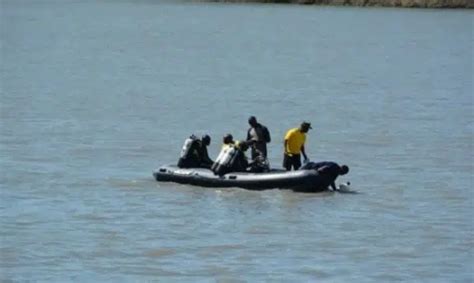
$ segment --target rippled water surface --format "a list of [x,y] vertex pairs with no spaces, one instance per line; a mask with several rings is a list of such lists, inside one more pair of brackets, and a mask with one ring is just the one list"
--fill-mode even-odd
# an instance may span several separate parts
[[[473,254],[473,14],[471,10],[426,10],[275,5],[191,4],[150,1],[23,1],[2,0],[0,10],[1,49],[0,162],[0,281],[158,282],[271,282],[473,282]],[[248,115],[254,115],[270,129],[273,139],[268,151],[273,167],[281,165],[283,134],[306,119],[314,124],[306,145],[311,160],[333,160],[350,165],[351,172],[338,181],[350,181],[358,194],[305,194],[276,190],[255,192],[232,188],[221,190],[155,182],[150,172],[158,166],[175,162],[183,140],[192,133],[209,133],[213,139],[209,154],[217,156],[221,136],[230,131],[237,138],[245,137]]]

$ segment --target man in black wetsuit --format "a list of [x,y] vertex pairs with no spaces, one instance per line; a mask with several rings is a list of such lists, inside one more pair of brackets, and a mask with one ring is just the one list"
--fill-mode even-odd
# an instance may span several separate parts
[[211,139],[209,135],[204,135],[202,138],[200,143],[198,143],[197,150],[200,158],[200,162],[199,167],[206,168],[210,168],[214,162],[215,161],[211,160],[208,154],[207,146],[209,146],[211,141]]
[[249,167],[249,163],[245,153],[248,149],[248,146],[246,142],[241,141],[237,141],[235,147],[236,151],[235,156],[231,159],[230,164],[230,172],[246,172],[248,167]]
[[337,190],[335,183],[335,181],[338,176],[347,174],[349,172],[349,168],[347,165],[343,165],[339,166],[336,162],[322,161],[324,162],[308,162],[299,169],[314,169],[319,173],[322,178],[322,184],[325,188],[331,186],[332,190]]
[[260,154],[265,160],[267,157],[267,148],[266,144],[270,142],[271,140],[270,134],[267,128],[261,124],[257,122],[256,117],[252,116],[247,120],[250,126],[247,133],[247,138],[246,140],[249,145],[251,145],[251,159],[254,160]]
[[192,136],[192,142],[189,149],[184,156],[181,157],[178,162],[178,167],[183,168],[210,168],[214,162],[210,158],[208,154],[207,146],[210,146],[211,139],[209,135],[204,135],[201,140],[198,139]]

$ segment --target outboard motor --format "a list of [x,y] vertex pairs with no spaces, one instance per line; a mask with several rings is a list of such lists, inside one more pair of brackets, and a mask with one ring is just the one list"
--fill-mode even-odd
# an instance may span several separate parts
[[222,149],[213,165],[211,166],[211,170],[217,175],[221,176],[231,171],[233,160],[235,160],[235,156],[237,155],[238,151],[234,146],[230,146]]
[[178,162],[178,167],[181,168],[192,167],[192,152],[193,146],[198,140],[196,136],[192,135],[190,137],[186,139],[183,145]]

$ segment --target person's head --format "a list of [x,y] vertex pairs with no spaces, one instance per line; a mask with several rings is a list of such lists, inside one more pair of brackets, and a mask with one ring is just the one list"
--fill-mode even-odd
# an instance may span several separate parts
[[209,146],[211,141],[211,139],[209,135],[206,134],[202,136],[202,142],[205,146]]
[[223,143],[226,144],[233,143],[233,136],[230,134],[226,134],[223,138]]
[[311,125],[310,123],[305,121],[306,122],[301,123],[300,128],[301,132],[306,133],[310,130],[308,129],[312,129]]
[[349,167],[347,165],[343,165],[341,166],[340,175],[344,175],[348,173],[349,171]]
[[248,121],[249,125],[251,125],[253,127],[257,125],[257,120],[255,116],[250,116],[252,117],[249,117]]

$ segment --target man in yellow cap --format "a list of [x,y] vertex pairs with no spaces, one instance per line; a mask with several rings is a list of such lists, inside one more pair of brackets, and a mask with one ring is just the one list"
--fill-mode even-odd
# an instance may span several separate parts
[[303,122],[300,127],[291,129],[286,133],[284,140],[284,152],[283,167],[289,172],[293,166],[294,170],[301,168],[301,153],[303,156],[305,161],[309,160],[308,159],[306,154],[304,145],[306,140],[306,134],[311,128],[312,130],[311,124],[307,122]]

